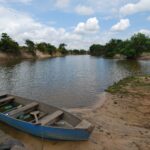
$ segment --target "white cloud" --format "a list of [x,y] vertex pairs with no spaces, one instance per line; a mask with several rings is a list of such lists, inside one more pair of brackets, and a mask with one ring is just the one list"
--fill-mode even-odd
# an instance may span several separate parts
[[[131,0],[100,0],[47,0],[47,2],[44,2],[45,3],[44,7],[49,6],[48,10],[49,9],[53,9],[61,11],[70,12],[75,12],[79,14],[80,15],[90,15],[94,13],[100,13],[101,15],[105,15],[104,14],[108,16],[108,15],[115,16],[115,17],[118,16],[118,11],[120,7],[131,1]],[[43,1],[41,1],[41,6],[42,5]],[[135,1],[136,0],[132,0],[133,1]]]
[[124,15],[128,15],[140,12],[150,11],[150,0],[140,0],[136,3],[129,3],[120,8],[120,13]]
[[[17,11],[13,9],[0,6],[0,16],[1,20],[0,27],[0,34],[4,32],[5,32],[22,45],[24,44],[24,40],[26,39],[30,39],[34,41],[35,42],[48,42],[57,46],[62,42],[67,44],[69,49],[70,47],[71,49],[78,48],[84,48],[88,49],[88,47],[96,41],[99,38],[94,35],[96,34],[88,36],[83,34],[83,35],[77,34],[79,33],[74,32],[74,30],[70,31],[68,31],[63,28],[57,28],[53,27],[50,25],[46,25],[37,21],[29,15],[19,11]],[[85,32],[91,33],[95,33],[99,29],[98,20],[95,18],[89,18],[85,24]]]
[[[19,11],[6,7],[0,6],[0,16],[1,20],[0,27],[0,33],[5,32],[22,45],[23,44],[25,39],[30,39],[34,41],[35,42],[47,42],[53,44],[57,46],[61,43],[65,43],[69,46],[67,47],[73,49],[77,48],[81,49],[82,48],[88,49],[91,44],[95,43],[99,43],[103,44],[109,40],[113,37],[117,36],[115,32],[110,32],[112,33],[106,32],[99,32],[100,27],[98,19],[96,17],[92,18],[89,18],[86,22],[80,23],[75,27],[71,29],[69,27],[69,32],[67,29],[61,28],[56,28],[51,25],[47,25],[38,21],[29,15]],[[121,35],[122,39],[123,35]]]
[[70,2],[70,0],[56,0],[55,6],[59,8],[64,8],[68,7],[68,6]]
[[31,17],[26,14],[23,13],[12,9],[0,6],[0,16],[1,20],[0,27],[0,33],[6,32],[7,33],[14,39],[20,43],[22,45],[24,42],[24,40],[29,38],[35,42],[41,42],[43,41],[51,43],[57,46],[59,43],[64,42],[68,42],[66,43],[70,46],[72,41],[77,41],[81,40],[81,36],[75,33],[68,32],[64,29],[63,28],[59,28],[57,29],[51,26],[46,25],[39,22],[35,20]]
[[[79,1],[79,0],[74,1],[72,0],[71,3],[73,7],[76,6],[78,6],[80,4],[81,6],[85,6],[90,8],[95,11],[93,12],[95,13],[99,13],[103,15],[107,15],[107,16],[109,15],[114,16],[118,16],[118,12],[119,8],[129,2],[131,2],[131,0],[82,0]],[[134,0],[132,0],[132,1],[136,1]]]
[[78,5],[75,9],[76,12],[80,15],[90,15],[94,14],[94,10],[90,7],[81,5]]
[[88,33],[97,33],[98,32],[100,28],[98,19],[95,17],[93,18],[89,18],[85,23],[83,22],[80,23],[76,26],[75,31],[77,33],[85,34]]
[[[78,34],[79,32],[79,23],[77,32],[73,31],[76,29],[72,29],[71,31],[67,31],[66,29],[62,28],[57,28],[53,27],[50,25],[46,25],[37,21],[29,15],[19,11],[17,11],[13,9],[0,6],[0,16],[1,20],[0,27],[0,34],[4,32],[5,32],[22,45],[24,44],[24,40],[26,39],[30,39],[34,41],[35,42],[47,42],[53,44],[57,46],[62,42],[67,44],[69,49],[70,47],[71,49],[78,48],[83,48],[88,49],[88,47],[99,40],[99,36],[94,34],[90,34],[92,35],[88,36],[85,34]],[[95,33],[99,30],[99,26],[98,21],[96,18],[89,18],[84,24],[84,30],[80,29],[80,31],[85,32],[83,33]],[[101,40],[102,42],[102,37]]]
[[146,29],[142,29],[138,32],[141,33],[142,33],[148,36],[150,36],[150,30]]
[[129,27],[130,25],[130,20],[128,19],[121,19],[118,23],[112,26],[111,31],[123,31]]

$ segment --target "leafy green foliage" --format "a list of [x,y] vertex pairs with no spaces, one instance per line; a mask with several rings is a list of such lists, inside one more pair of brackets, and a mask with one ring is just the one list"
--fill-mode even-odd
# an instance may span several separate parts
[[106,43],[105,48],[106,49],[105,56],[108,57],[112,57],[116,54],[119,54],[121,49],[122,49],[123,45],[123,41],[118,39],[113,39],[108,42],[110,43]]
[[90,54],[93,55],[100,56],[104,55],[106,57],[113,57],[117,54],[122,54],[126,56],[126,57],[130,59],[131,58],[135,58],[139,57],[142,53],[146,52],[150,52],[150,38],[147,36],[141,33],[139,33],[134,35],[128,40],[123,41],[119,39],[113,39],[111,40],[103,46],[96,44],[92,45],[89,50],[90,50]]
[[129,58],[136,58],[140,56],[143,52],[145,52],[149,51],[149,47],[150,48],[148,43],[149,39],[148,37],[143,34],[139,33],[134,35],[133,35],[130,40],[125,41],[124,48],[122,50],[122,54],[126,55],[128,59]]
[[105,47],[99,44],[92,44],[94,45],[90,46],[90,54],[94,56],[103,56],[105,52]]
[[0,42],[0,51],[5,52],[3,53],[8,53],[19,54],[19,47],[18,43],[11,39],[7,34],[8,33],[2,33],[1,39]]
[[77,55],[81,54],[79,53],[81,52],[77,49],[74,49],[72,52],[72,54]]
[[87,54],[87,51],[83,50],[82,48],[79,53],[80,55],[84,55]]
[[69,49],[68,54],[75,55],[86,55],[87,53],[87,51],[82,49],[81,50],[75,49],[74,50],[70,50]]
[[61,43],[59,46],[59,48],[58,48],[60,52],[64,55],[66,55],[68,52],[66,48],[67,45],[65,43]]
[[[139,33],[134,35],[129,39],[127,40],[113,39],[109,41],[109,42],[104,45],[96,44],[91,45],[89,49],[89,54],[96,56],[113,57],[117,54],[121,54],[125,56],[130,59],[130,58],[134,59],[138,57],[143,53],[146,52],[150,52],[150,37],[147,36],[141,33]],[[66,55],[68,54],[79,55],[83,55],[88,53],[84,50],[80,50],[76,49],[72,50],[67,50],[66,47],[67,46],[65,43],[61,43],[58,48],[57,48],[49,43],[42,42],[40,43],[35,43],[32,41],[28,39],[25,42],[26,46],[20,46],[19,48],[19,44],[12,39],[12,38],[7,35],[7,33],[2,33],[2,35],[0,41],[0,51],[5,53],[20,54],[20,51],[24,50],[31,53],[35,55],[36,54],[36,50],[38,50],[42,52],[51,54],[52,55],[58,52],[60,54]]]
[[43,53],[47,53],[53,56],[54,55],[55,57],[55,53],[57,55],[62,55],[60,54],[65,55],[69,54],[82,55],[87,54],[87,51],[83,50],[67,50],[66,47],[67,45],[65,43],[61,43],[57,49],[54,45],[53,45],[49,43],[43,42],[38,43],[34,43],[32,40],[28,39],[25,40],[25,45],[23,46],[19,46],[19,44],[12,39],[12,38],[7,35],[7,33],[2,33],[2,35],[0,41],[0,51],[4,53],[19,54],[21,54],[21,52],[26,52],[32,54],[33,56],[37,54],[36,53],[37,50],[43,52]]
[[56,47],[48,43],[42,42],[43,43],[38,43],[36,46],[37,50],[41,51],[42,52],[52,54],[56,52]]
[[35,45],[34,42],[28,39],[25,41],[26,46],[27,44],[28,51],[34,54],[35,49]]

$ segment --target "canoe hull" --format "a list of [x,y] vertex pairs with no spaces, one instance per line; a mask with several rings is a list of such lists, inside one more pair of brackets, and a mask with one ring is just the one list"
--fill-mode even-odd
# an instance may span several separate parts
[[90,136],[90,132],[84,129],[68,129],[52,127],[43,126],[37,125],[30,123],[15,119],[8,116],[4,114],[0,113],[0,121],[1,121],[17,129],[29,134],[42,138],[49,140],[64,140],[75,141],[88,140],[89,136]]

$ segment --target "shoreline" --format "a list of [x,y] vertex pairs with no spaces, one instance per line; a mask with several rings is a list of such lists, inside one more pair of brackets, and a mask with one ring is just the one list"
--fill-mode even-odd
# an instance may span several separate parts
[[140,56],[139,60],[150,60],[150,53],[144,53]]
[[95,126],[95,128],[89,140],[84,142],[79,142],[57,141],[48,141],[40,139],[19,131],[6,125],[1,125],[0,127],[9,134],[15,138],[20,139],[26,146],[28,150],[41,150],[42,148],[45,150],[67,150],[65,149],[74,150],[85,150],[83,149],[90,150],[105,150],[103,149],[110,150],[150,150],[150,122],[149,124],[150,116],[150,91],[150,76],[140,76],[138,77],[132,77],[126,78],[111,86],[107,90],[109,93],[106,92],[99,96],[99,101],[91,107],[87,108],[77,108],[67,111],[70,111],[78,116],[88,120]]
[[93,105],[85,107],[80,107],[72,108],[64,109],[67,111],[72,113],[76,113],[77,114],[82,112],[91,111],[102,107],[107,99],[110,99],[112,95],[110,93],[106,92],[102,92],[102,93],[98,95],[98,99]]
[[[41,52],[37,50],[34,56],[33,54],[32,54],[28,52],[24,52],[26,51],[20,53],[19,55],[11,54],[4,53],[0,52],[0,60],[3,61],[11,60],[22,59],[43,59],[50,58],[61,57],[65,56],[58,52],[56,54],[50,55],[51,54]],[[143,54],[139,57],[136,59],[129,59],[132,60],[140,60],[138,61],[142,60],[149,61],[150,59],[150,55],[149,53],[145,53]],[[129,60],[127,59],[126,58],[117,56],[118,57],[113,57],[109,59],[125,60]],[[104,57],[103,57],[101,58],[108,59]],[[96,57],[98,56],[93,56]],[[92,56],[91,54],[90,56]]]
[[3,61],[11,60],[22,59],[44,59],[49,58],[62,57],[63,55],[59,53],[57,53],[53,55],[47,54],[49,53],[45,53],[38,51],[37,50],[35,55],[34,55],[30,53],[26,52],[21,52],[21,54],[19,55],[8,54],[0,52],[0,60]]

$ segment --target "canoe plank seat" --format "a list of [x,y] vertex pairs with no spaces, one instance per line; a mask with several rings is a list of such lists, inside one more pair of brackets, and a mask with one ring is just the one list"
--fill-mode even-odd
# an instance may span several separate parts
[[55,113],[50,114],[39,120],[39,124],[43,125],[52,124],[53,124],[58,121],[61,116],[63,115],[63,111],[58,110],[58,111],[53,112]]
[[3,98],[7,97],[7,94],[0,94],[0,99]]
[[91,128],[93,128],[92,124],[89,122],[85,120],[83,120],[74,128],[77,129],[82,129],[91,130]]
[[34,108],[38,106],[38,103],[34,102],[31,103],[26,105],[22,107],[18,108],[15,110],[9,112],[8,115],[11,116],[15,115],[21,112],[23,112],[32,108]]
[[14,97],[10,96],[0,99],[0,105],[3,103],[9,102],[14,100]]

